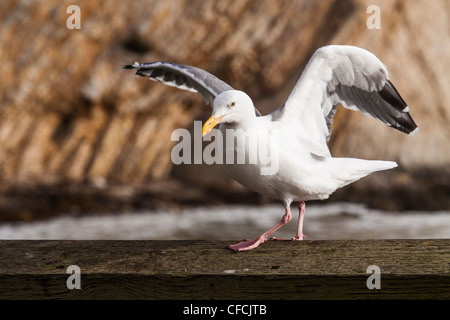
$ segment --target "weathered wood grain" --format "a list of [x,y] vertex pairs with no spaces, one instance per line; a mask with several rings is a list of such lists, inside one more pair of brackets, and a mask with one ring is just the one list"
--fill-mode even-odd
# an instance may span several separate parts
[[[12,241],[6,240],[0,241],[0,299],[381,299],[450,299],[450,240],[428,240],[396,240],[269,242],[253,251],[237,254],[225,248],[231,241]],[[66,272],[69,265],[78,265],[81,271],[81,289],[69,290],[65,283],[69,276]],[[381,270],[381,290],[369,290],[366,285],[367,278],[371,275],[366,272],[369,265],[378,265]]]

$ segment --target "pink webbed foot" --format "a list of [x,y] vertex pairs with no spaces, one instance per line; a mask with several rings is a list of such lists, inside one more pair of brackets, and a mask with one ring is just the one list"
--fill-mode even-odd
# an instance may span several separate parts
[[248,240],[248,239],[233,245],[228,246],[227,248],[235,251],[236,252],[244,251],[253,249],[257,247],[262,243],[266,242],[268,237],[260,236],[252,240]]
[[257,247],[262,243],[266,242],[268,237],[269,236],[278,229],[285,224],[290,221],[292,215],[291,214],[289,206],[286,206],[286,212],[285,214],[279,222],[270,229],[263,234],[256,238],[252,240],[245,240],[237,244],[228,246],[227,248],[228,248],[235,251],[236,252],[244,251],[253,249]]
[[294,237],[293,237],[290,239],[282,239],[274,237],[271,237],[270,240],[279,241],[291,241],[302,240],[307,237],[306,236],[302,234],[303,235],[298,235]]
[[273,236],[273,237],[270,238],[271,241],[291,241],[291,239],[285,239],[277,238]]
[[297,235],[290,240],[296,241],[294,240],[303,240],[304,238],[308,238],[303,234],[299,235]]

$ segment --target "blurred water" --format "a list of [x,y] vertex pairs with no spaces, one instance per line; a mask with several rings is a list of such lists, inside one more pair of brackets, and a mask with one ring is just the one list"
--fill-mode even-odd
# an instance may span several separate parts
[[[65,215],[50,220],[27,223],[6,223],[0,225],[0,239],[119,239],[123,240],[166,239],[235,239],[252,238],[264,232],[281,219],[284,212],[282,205],[203,207],[187,208],[179,212],[155,211],[103,216],[95,215],[76,217]],[[414,212],[392,213],[368,209],[361,205],[344,203],[325,205],[307,205],[306,210],[304,232],[308,239],[382,239],[445,238],[450,238],[450,211],[434,212]],[[280,238],[290,238],[295,235],[297,222],[297,208],[291,207],[294,217],[292,221],[273,234]]]

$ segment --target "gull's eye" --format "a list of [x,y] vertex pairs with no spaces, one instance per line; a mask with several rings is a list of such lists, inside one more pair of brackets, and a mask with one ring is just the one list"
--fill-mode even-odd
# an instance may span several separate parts
[[236,106],[236,102],[232,101],[234,102],[231,102],[229,106],[232,107]]

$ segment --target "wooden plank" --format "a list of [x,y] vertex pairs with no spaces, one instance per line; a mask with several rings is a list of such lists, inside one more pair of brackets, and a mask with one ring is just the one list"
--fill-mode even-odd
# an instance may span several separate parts
[[[250,252],[235,253],[225,248],[234,241],[30,241],[0,240],[0,299],[381,299],[450,299],[450,239],[434,239],[429,240],[353,240],[289,242],[271,241]],[[81,289],[68,289],[66,283],[69,276],[66,269],[71,265],[77,265],[80,269]],[[379,266],[381,289],[368,290],[366,283],[368,278],[367,268],[372,265]]]

